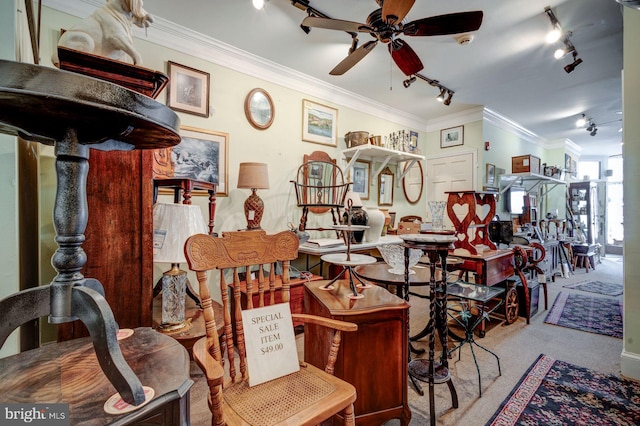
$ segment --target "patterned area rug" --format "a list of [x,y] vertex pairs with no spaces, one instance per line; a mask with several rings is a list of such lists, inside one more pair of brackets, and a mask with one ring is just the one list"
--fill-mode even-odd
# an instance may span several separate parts
[[591,296],[574,293],[560,292],[546,318],[544,322],[552,324],[594,333],[602,334],[618,338],[622,338],[622,300]]
[[528,425],[640,425],[640,384],[611,375],[601,373],[554,359],[542,354],[522,378],[486,426]]
[[578,290],[611,296],[617,296],[623,294],[623,285],[619,283],[615,283],[598,281],[583,281],[573,284],[565,285],[564,287]]

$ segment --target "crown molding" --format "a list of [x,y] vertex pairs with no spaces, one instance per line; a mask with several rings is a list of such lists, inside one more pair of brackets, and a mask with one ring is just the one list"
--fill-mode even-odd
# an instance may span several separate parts
[[[399,111],[389,106],[322,81],[247,52],[162,18],[154,16],[154,24],[146,31],[134,26],[134,36],[139,39],[172,49],[208,62],[293,90],[342,106],[414,129],[421,130],[427,128],[427,121],[423,118]],[[104,4],[104,0],[43,0],[44,6],[81,18],[85,17]]]
[[544,145],[545,139],[525,128],[516,122],[494,111],[484,107],[483,116],[484,120],[504,130],[515,134],[522,139],[531,143],[542,146]]
[[448,128],[466,124],[471,122],[482,121],[483,117],[482,112],[484,107],[480,106],[470,108],[444,116],[429,120],[427,124],[427,132],[433,132]]

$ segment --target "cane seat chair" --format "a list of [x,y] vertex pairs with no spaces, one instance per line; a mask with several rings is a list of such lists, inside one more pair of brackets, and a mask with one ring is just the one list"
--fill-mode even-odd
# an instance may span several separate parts
[[[316,425],[339,413],[348,425],[354,425],[354,406],[356,391],[352,385],[333,376],[334,364],[338,353],[342,331],[357,331],[356,324],[304,314],[292,314],[293,320],[330,327],[334,330],[330,353],[324,370],[302,362],[299,371],[249,388],[244,335],[241,310],[253,308],[253,295],[258,295],[259,307],[275,303],[276,262],[281,262],[282,302],[289,301],[289,275],[290,261],[297,258],[299,241],[294,232],[286,231],[271,235],[260,230],[223,233],[222,238],[201,234],[192,236],[185,242],[185,253],[190,269],[196,272],[204,313],[206,336],[197,341],[193,348],[193,358],[205,374],[210,391],[208,402],[212,417],[211,425]],[[224,336],[220,344],[208,285],[208,271],[215,269],[220,271],[220,286],[224,317]],[[240,275],[246,275],[246,301],[244,309],[241,303]],[[231,312],[230,290],[234,299],[235,312]],[[232,275],[232,283],[228,284],[226,278]]]

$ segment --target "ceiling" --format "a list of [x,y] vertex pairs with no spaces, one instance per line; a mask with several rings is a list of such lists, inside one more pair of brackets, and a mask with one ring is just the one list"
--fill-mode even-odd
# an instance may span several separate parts
[[[313,28],[308,35],[299,27],[307,13],[293,6],[289,0],[269,0],[262,11],[254,9],[250,0],[189,0],[188,5],[174,0],[145,0],[145,7],[151,14],[201,33],[255,55],[428,121],[482,105],[550,142],[568,139],[582,148],[581,156],[621,154],[621,134],[622,6],[612,0],[482,0],[416,1],[406,17],[407,21],[448,13],[476,10],[484,11],[483,23],[470,44],[460,46],[452,36],[415,37],[401,36],[420,57],[425,68],[419,73],[438,82],[455,92],[449,107],[435,100],[440,91],[419,79],[406,89],[402,82],[407,78],[392,61],[385,44],[379,43],[373,51],[342,76],[333,76],[328,74],[348,53],[352,36],[342,31]],[[375,0],[308,0],[311,6],[332,18],[366,23],[367,16],[378,7]],[[571,31],[571,40],[583,62],[570,74],[562,68],[571,62],[570,56],[556,61],[552,54],[558,46],[545,43],[545,35],[552,27],[544,8],[550,5],[564,31]],[[575,121],[583,113],[595,122],[599,132],[593,137],[583,128],[576,128]],[[373,39],[368,33],[360,33],[360,45]]]

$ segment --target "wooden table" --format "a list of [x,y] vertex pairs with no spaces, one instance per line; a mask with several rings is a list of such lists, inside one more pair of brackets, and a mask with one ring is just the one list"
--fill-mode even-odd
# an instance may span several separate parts
[[190,364],[187,351],[173,339],[148,328],[135,328],[132,336],[118,342],[124,357],[143,385],[155,389],[155,395],[149,403],[130,413],[115,415],[105,413],[103,405],[116,391],[102,371],[90,338],[84,338],[50,344],[0,360],[0,393],[3,403],[60,403],[69,404],[70,424],[86,426],[113,424],[123,425],[136,424],[146,421],[150,424],[190,425],[189,394],[193,382],[190,378]]
[[[351,290],[348,279],[335,281],[333,290],[320,290],[330,281],[322,280],[305,284],[304,304],[306,313],[352,322],[358,324],[358,331],[353,333],[342,333],[342,342],[335,365],[335,375],[356,386],[358,397],[354,405],[357,425],[373,425],[378,426],[394,418],[400,419],[402,425],[408,425],[412,414],[408,404],[408,338],[407,325],[409,304],[381,287],[376,286],[363,290],[364,298],[358,299],[350,299]],[[323,369],[331,344],[332,331],[313,324],[306,324],[304,336],[305,361]]]
[[459,254],[458,249],[450,256],[459,258],[464,261],[453,265],[450,269],[462,271],[460,273],[466,273],[470,272],[474,274],[475,284],[482,284],[492,286],[503,282],[508,278],[515,274],[513,249],[501,249],[499,250],[492,250],[486,251],[481,254],[472,255],[470,254]]

